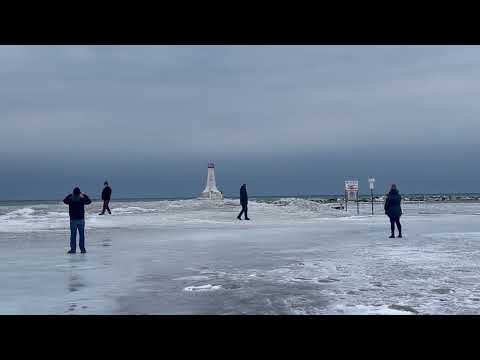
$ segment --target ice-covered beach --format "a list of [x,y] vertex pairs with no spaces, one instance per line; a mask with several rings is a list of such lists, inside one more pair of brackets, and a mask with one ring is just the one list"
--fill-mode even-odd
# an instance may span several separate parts
[[210,201],[200,200],[144,201],[111,202],[113,216],[97,216],[102,204],[97,202],[88,207],[86,221],[88,254],[67,255],[69,234],[67,207],[60,202],[42,203],[0,203],[0,314],[480,314],[480,203],[415,203],[403,205],[404,239],[388,239],[389,225],[380,204],[376,205],[376,215],[370,216],[370,204],[362,204],[360,216],[356,216],[356,207],[352,205],[348,212],[332,209],[333,205],[295,198],[273,200],[252,200],[249,205],[250,222],[235,220],[239,207],[238,200]]

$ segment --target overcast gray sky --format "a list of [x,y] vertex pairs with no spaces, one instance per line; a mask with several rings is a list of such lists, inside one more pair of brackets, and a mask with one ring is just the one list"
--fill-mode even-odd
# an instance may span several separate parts
[[248,183],[251,195],[341,194],[345,178],[359,178],[361,189],[368,190],[367,176],[375,176],[382,193],[389,183],[396,182],[402,192],[478,191],[477,148],[480,126],[480,47],[476,46],[0,46],[0,199],[43,199],[61,197],[75,185],[97,197],[105,179],[109,179],[117,196],[195,196],[204,189],[208,161],[215,161],[218,186],[228,195],[237,195],[240,183]]

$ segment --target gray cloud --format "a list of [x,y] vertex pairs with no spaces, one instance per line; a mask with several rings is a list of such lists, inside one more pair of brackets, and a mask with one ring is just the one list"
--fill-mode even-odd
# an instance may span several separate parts
[[[147,194],[168,195],[195,194],[204,184],[196,185],[198,177],[203,181],[205,163],[210,160],[221,161],[224,171],[225,187],[236,193],[238,172],[251,183],[258,182],[257,193],[295,193],[303,187],[303,192],[326,193],[338,192],[336,184],[345,176],[354,176],[364,171],[369,158],[387,162],[395,158],[396,171],[412,191],[425,191],[434,184],[437,189],[453,190],[453,184],[462,184],[471,191],[468,177],[474,154],[467,151],[477,144],[480,109],[477,99],[480,89],[480,47],[474,46],[0,46],[0,143],[2,174],[0,198],[23,197],[25,190],[14,191],[10,188],[16,184],[33,189],[28,197],[57,196],[58,189],[65,183],[69,187],[75,180],[93,184],[107,172],[121,183],[123,176],[122,194]],[[418,158],[429,158],[422,168],[438,166],[455,168],[465,178],[453,180],[454,173],[432,179],[422,170]],[[453,163],[441,161],[460,149],[472,155],[459,156]],[[41,187],[31,183],[31,177],[44,179]],[[182,182],[177,179],[187,175],[195,180]],[[159,187],[165,177],[176,179]],[[137,176],[129,175],[145,173],[150,182]],[[433,148],[437,153],[437,157],[429,157]],[[385,163],[376,163],[377,168],[385,167]],[[412,180],[414,170],[420,173]]]

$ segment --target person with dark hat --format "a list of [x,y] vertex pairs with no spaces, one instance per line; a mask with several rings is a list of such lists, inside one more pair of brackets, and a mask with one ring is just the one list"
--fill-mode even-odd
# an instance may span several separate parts
[[85,194],[81,193],[80,189],[77,187],[73,190],[73,194],[67,195],[63,201],[65,204],[69,205],[70,227],[71,232],[70,241],[70,249],[69,254],[76,254],[76,234],[78,229],[79,235],[79,246],[82,253],[86,253],[85,244],[85,210],[84,206],[91,204],[90,198]]
[[396,224],[398,232],[398,237],[402,239],[402,227],[400,223],[400,218],[402,214],[401,203],[401,195],[400,195],[396,185],[392,184],[389,192],[387,195],[384,207],[385,211],[385,214],[389,217],[391,226],[391,234],[390,238],[395,238],[394,229]]
[[109,203],[111,198],[112,190],[107,181],[105,181],[104,186],[104,188],[101,195],[101,199],[103,200],[103,207],[102,212],[98,215],[104,215],[106,210],[107,210],[110,215],[111,215],[111,211],[109,207]]
[[247,213],[248,211],[248,196],[246,188],[246,184],[243,184],[240,189],[240,203],[242,207],[242,209],[238,216],[237,217],[238,220],[242,220],[241,219],[242,214],[244,214],[244,219],[246,220],[250,220],[248,217]]

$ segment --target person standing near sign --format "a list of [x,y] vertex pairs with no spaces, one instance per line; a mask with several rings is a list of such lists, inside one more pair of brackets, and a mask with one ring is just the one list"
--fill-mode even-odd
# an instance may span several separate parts
[[395,184],[392,184],[389,192],[386,198],[385,205],[384,204],[385,214],[390,218],[391,230],[391,234],[390,238],[396,238],[394,233],[396,224],[398,232],[398,237],[402,239],[402,228],[400,222],[400,218],[402,214],[401,203],[401,196]]

